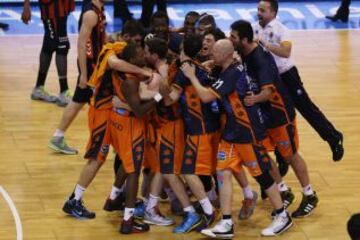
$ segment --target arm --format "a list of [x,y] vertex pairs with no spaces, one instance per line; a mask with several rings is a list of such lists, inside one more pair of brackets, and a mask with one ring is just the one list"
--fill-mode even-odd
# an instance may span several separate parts
[[181,96],[182,90],[179,89],[174,87],[170,87],[166,85],[167,86],[163,85],[160,88],[160,92],[164,98],[164,100],[165,106],[169,106],[173,104],[179,100],[180,96]]
[[207,103],[215,100],[217,97],[214,92],[212,92],[209,88],[202,86],[195,74],[195,66],[185,63],[181,68],[182,71],[187,78],[190,79],[191,82],[195,88],[202,102]]
[[136,117],[140,118],[145,114],[152,108],[155,106],[156,102],[154,99],[144,102],[141,101],[138,91],[139,91],[139,81],[133,79],[131,80],[125,80],[121,87],[121,90],[124,95],[125,98]]
[[291,54],[291,50],[292,46],[291,42],[287,41],[285,41],[280,43],[280,46],[274,45],[270,43],[266,43],[262,45],[269,51],[280,57],[287,58],[289,58]]
[[23,22],[23,23],[28,24],[31,19],[31,15],[30,0],[24,0],[23,10],[21,18]]
[[248,95],[244,98],[244,102],[246,106],[251,106],[257,103],[265,102],[269,100],[273,91],[271,87],[265,87],[264,89],[263,87],[260,93],[255,95],[250,92],[250,95]]
[[119,71],[129,73],[137,74],[142,75],[146,77],[151,77],[152,73],[152,71],[148,70],[146,70],[135,65],[129,63],[123,60],[115,56],[117,55],[113,55],[109,57],[108,64],[110,68]]
[[87,75],[86,54],[87,50],[86,46],[87,42],[90,37],[92,30],[96,25],[98,21],[98,17],[94,11],[87,11],[83,16],[83,20],[81,28],[79,33],[78,42],[77,49],[78,47],[78,57],[80,72],[80,76],[79,87],[82,88],[86,88],[88,79],[87,80]]

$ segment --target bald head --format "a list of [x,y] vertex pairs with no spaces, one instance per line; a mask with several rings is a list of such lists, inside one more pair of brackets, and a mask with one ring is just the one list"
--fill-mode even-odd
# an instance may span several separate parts
[[214,46],[214,47],[218,48],[219,51],[224,55],[232,55],[234,51],[234,49],[233,45],[231,41],[227,39],[223,39],[218,41],[217,41]]
[[213,56],[215,63],[220,65],[226,61],[227,60],[232,59],[233,54],[234,50],[234,47],[231,41],[227,39],[221,39],[223,40],[219,40],[214,44],[213,51]]

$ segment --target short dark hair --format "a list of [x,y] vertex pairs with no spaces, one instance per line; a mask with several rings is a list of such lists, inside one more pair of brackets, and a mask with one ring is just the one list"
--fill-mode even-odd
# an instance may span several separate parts
[[270,6],[273,12],[274,11],[277,15],[278,9],[278,1],[276,0],[260,0],[262,1],[270,3]]
[[209,34],[214,36],[215,41],[222,40],[220,39],[225,39],[226,37],[225,33],[220,29],[218,28],[214,28],[216,29],[211,29],[205,32],[204,36],[209,35]]
[[211,23],[212,28],[216,28],[216,22],[214,16],[206,13],[202,13],[204,14],[201,14],[198,20],[198,25],[202,24],[203,25],[210,25]]
[[162,11],[158,11],[154,13],[153,13],[150,20],[150,25],[153,25],[154,24],[154,20],[157,19],[163,19],[165,20],[167,25],[169,25],[170,20],[169,19],[168,15],[164,12]]
[[166,58],[168,51],[168,46],[166,41],[160,38],[155,37],[145,41],[145,45],[148,46],[149,50],[150,53],[154,54],[154,53],[156,54],[162,59]]
[[203,38],[201,35],[197,34],[190,34],[186,36],[185,36],[183,40],[183,48],[185,55],[191,58],[195,58],[197,54],[198,54],[202,47],[202,42]]
[[197,19],[201,16],[200,15],[198,12],[194,11],[192,11],[188,12],[185,16],[185,20],[186,19],[190,17],[193,17]]
[[145,31],[142,25],[139,21],[135,20],[128,20],[124,25],[122,29],[122,30],[121,34],[124,35],[124,34],[128,34],[132,37],[138,35],[144,36],[145,32]]
[[137,52],[137,47],[135,43],[129,42],[131,43],[127,43],[127,44],[121,53],[119,57],[127,62],[128,62],[136,56]]
[[360,238],[360,213],[359,213],[352,215],[348,222],[347,223],[347,229],[350,236],[352,240],[359,240]]
[[252,42],[253,40],[254,35],[252,27],[250,23],[250,22],[243,20],[238,20],[231,24],[231,29],[235,31],[237,31],[238,36],[240,39],[247,38],[248,42]]

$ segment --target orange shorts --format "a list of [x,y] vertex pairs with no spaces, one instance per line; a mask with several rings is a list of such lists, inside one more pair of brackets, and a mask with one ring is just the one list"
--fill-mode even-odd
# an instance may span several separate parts
[[109,125],[111,143],[114,149],[119,156],[123,164],[126,173],[140,172],[144,156],[145,128],[144,121],[135,117],[129,116],[123,116],[111,110]]
[[84,158],[87,159],[94,159],[102,161],[105,161],[109,151],[110,141],[110,135],[109,131],[108,124],[110,117],[111,109],[96,110],[91,104],[88,111],[88,124],[90,135],[90,137],[87,144],[86,151]]
[[242,169],[242,165],[246,166],[253,177],[259,176],[270,169],[270,159],[264,146],[260,145],[250,144],[238,144],[226,142],[225,140],[221,140],[219,147],[217,159],[217,170],[219,171],[227,169],[231,169],[233,171],[239,173]]
[[184,142],[185,138],[184,133],[184,126],[182,118],[174,121],[169,121],[163,124],[161,128],[159,129],[158,134],[157,149],[159,160],[160,165],[160,169],[159,169],[162,174],[180,174],[181,165],[183,156],[184,148]]
[[181,169],[181,174],[211,175],[215,172],[216,166],[216,158],[220,139],[220,135],[219,131],[214,133],[199,135],[187,135],[185,143],[184,155],[183,157]]
[[145,140],[144,159],[143,166],[144,168],[148,168],[153,172],[159,172],[159,168],[158,155],[156,150],[157,136],[156,130],[153,125],[153,124],[149,122],[145,122],[145,129],[146,127],[145,133]]
[[292,121],[294,122],[272,129],[268,129],[267,132],[270,139],[276,147],[281,155],[282,157],[287,158],[292,156],[298,151],[299,147],[299,138],[296,124],[296,120]]

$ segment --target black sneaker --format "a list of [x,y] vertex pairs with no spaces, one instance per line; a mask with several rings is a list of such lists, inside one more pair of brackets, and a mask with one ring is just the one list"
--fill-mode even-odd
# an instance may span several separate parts
[[315,192],[314,193],[314,194],[310,196],[305,196],[303,193],[303,197],[300,205],[297,210],[292,213],[292,217],[297,218],[309,216],[313,211],[316,207],[319,201],[319,200]]
[[109,197],[106,201],[103,207],[104,210],[107,211],[111,212],[112,211],[123,211],[125,207],[125,195],[122,191],[114,200],[111,200]]
[[340,132],[338,140],[334,142],[330,141],[328,142],[332,151],[333,155],[333,161],[340,161],[343,157],[344,153],[343,140],[343,136]]
[[81,200],[71,199],[70,199],[66,201],[63,207],[63,211],[68,214],[75,217],[75,218],[84,219],[91,219],[95,218],[96,214],[94,212],[90,212],[90,211],[86,209]]
[[[295,198],[295,196],[292,192],[290,187],[288,190],[284,191],[280,191],[280,193],[283,203],[285,209],[287,209],[293,202]],[[273,210],[271,214],[272,218],[274,218],[276,214],[275,210]]]
[[126,221],[124,220],[122,221],[120,229],[120,233],[124,234],[141,233],[149,231],[150,229],[149,225],[145,223],[140,220],[133,217],[130,218],[130,219]]

